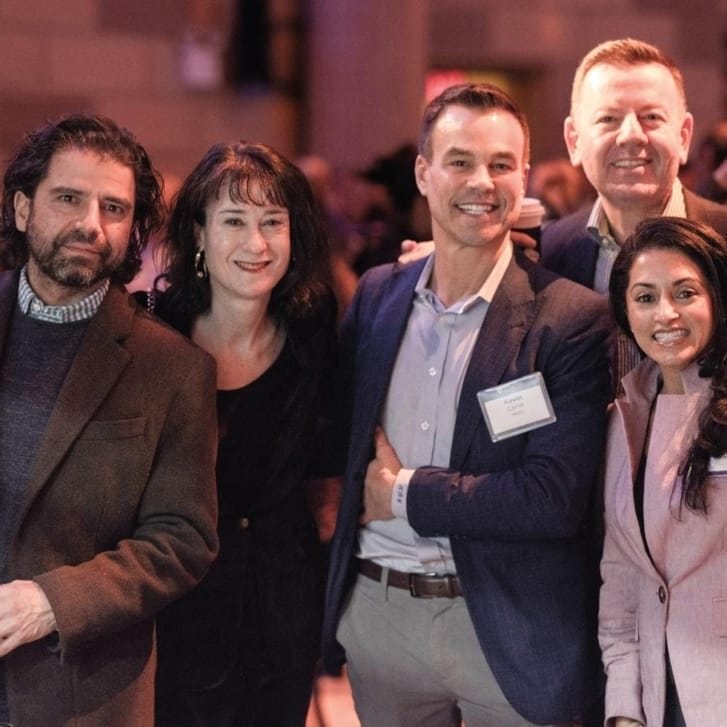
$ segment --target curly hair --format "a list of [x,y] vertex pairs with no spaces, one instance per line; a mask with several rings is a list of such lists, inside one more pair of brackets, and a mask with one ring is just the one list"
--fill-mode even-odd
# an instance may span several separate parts
[[707,513],[707,480],[710,458],[723,456],[727,450],[727,325],[724,297],[727,287],[727,241],[709,226],[685,219],[672,217],[657,217],[640,222],[633,233],[625,242],[614,264],[610,280],[610,304],[613,315],[620,328],[633,339],[633,334],[628,320],[626,299],[631,268],[637,255],[647,249],[665,249],[683,254],[697,266],[704,276],[714,312],[714,332],[705,350],[701,352],[698,363],[700,376],[711,379],[711,398],[700,417],[698,432],[678,471],[682,479],[681,502],[693,511]]
[[164,294],[168,307],[194,317],[209,309],[211,301],[210,281],[195,274],[194,259],[197,249],[195,226],[204,226],[206,219],[206,210],[211,201],[218,199],[223,188],[228,190],[233,200],[258,205],[273,204],[287,209],[290,217],[291,259],[287,271],[272,291],[269,307],[272,316],[283,321],[302,318],[311,312],[324,294],[329,267],[329,249],[325,226],[307,179],[298,168],[268,145],[243,142],[213,145],[183,183],[173,202],[167,230],[167,271],[161,278],[168,286]]
[[113,273],[112,278],[121,283],[128,283],[141,267],[141,255],[151,235],[162,228],[165,216],[161,177],[153,167],[145,150],[130,132],[107,118],[81,113],[67,115],[54,122],[49,122],[26,135],[20,148],[9,162],[4,175],[0,224],[0,237],[3,241],[2,260],[3,267],[10,268],[26,263],[28,257],[27,236],[16,228],[14,199],[18,190],[31,200],[38,186],[45,179],[53,155],[67,149],[87,150],[126,166],[134,172],[135,194],[132,228],[127,253],[121,266]]

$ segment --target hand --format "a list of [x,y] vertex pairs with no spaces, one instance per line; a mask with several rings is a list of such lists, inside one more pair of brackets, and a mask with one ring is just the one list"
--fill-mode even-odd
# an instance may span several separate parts
[[514,245],[524,250],[537,250],[537,241],[525,232],[517,230],[511,230],[510,236]]
[[401,468],[401,463],[381,427],[377,427],[375,434],[375,457],[368,465],[364,486],[364,510],[358,521],[363,525],[374,520],[389,520],[394,518],[391,508],[391,497],[397,473]]
[[0,657],[3,657],[21,645],[35,641],[52,633],[56,628],[55,616],[44,592],[36,582],[24,580],[16,580],[0,586]]
[[408,239],[401,242],[401,254],[398,259],[398,262],[403,263],[411,262],[427,256],[434,250],[434,241],[418,242]]
[[513,245],[522,250],[524,255],[533,261],[538,263],[540,256],[537,247],[537,241],[532,237],[524,232],[516,230],[511,230],[511,238]]

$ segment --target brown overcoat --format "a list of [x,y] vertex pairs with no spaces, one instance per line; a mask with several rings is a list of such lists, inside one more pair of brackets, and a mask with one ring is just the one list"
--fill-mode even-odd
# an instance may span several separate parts
[[[216,449],[215,370],[212,358],[135,305],[121,288],[112,286],[99,310],[90,323],[66,377],[37,452],[27,488],[27,494],[8,556],[9,579],[34,579],[46,593],[57,620],[58,634],[19,648],[4,659],[11,720],[14,727],[152,725],[155,669],[154,616],[160,609],[194,586],[203,577],[217,550],[214,463]],[[17,293],[17,274],[0,273],[0,358]]]

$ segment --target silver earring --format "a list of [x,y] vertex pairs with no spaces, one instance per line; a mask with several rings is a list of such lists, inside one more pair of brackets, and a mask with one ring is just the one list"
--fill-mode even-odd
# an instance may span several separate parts
[[204,279],[208,277],[208,270],[205,261],[205,254],[203,249],[198,249],[195,255],[194,260],[194,268],[196,276],[201,279]]

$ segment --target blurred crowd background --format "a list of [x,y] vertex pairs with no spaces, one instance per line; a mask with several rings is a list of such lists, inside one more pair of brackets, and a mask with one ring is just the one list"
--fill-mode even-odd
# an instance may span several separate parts
[[561,125],[567,111],[573,70],[584,53],[603,39],[632,36],[654,43],[671,55],[684,73],[690,108],[696,118],[695,143],[682,180],[700,194],[722,201],[726,194],[716,171],[727,154],[727,1],[719,0],[399,0],[68,0],[62,4],[39,0],[0,0],[0,166],[26,131],[64,112],[83,110],[107,115],[133,130],[165,177],[169,195],[211,143],[241,139],[267,142],[300,164],[314,185],[329,220],[338,274],[339,297],[345,301],[360,271],[396,256],[401,238],[425,239],[429,234],[426,209],[415,188],[412,173],[417,127],[423,104],[445,86],[465,80],[490,80],[510,92],[527,112],[533,129],[530,195],[540,197],[550,220],[566,214],[594,198],[588,183],[567,161]]

